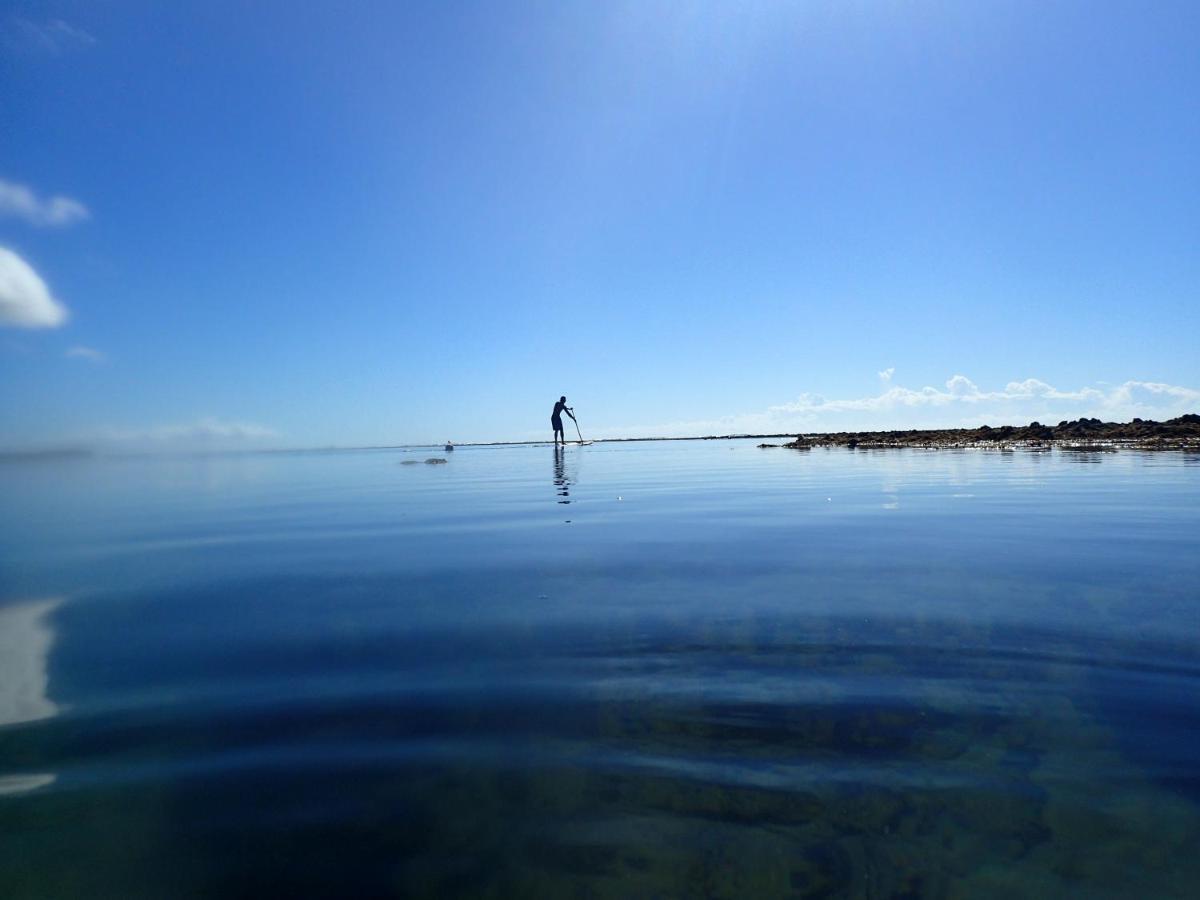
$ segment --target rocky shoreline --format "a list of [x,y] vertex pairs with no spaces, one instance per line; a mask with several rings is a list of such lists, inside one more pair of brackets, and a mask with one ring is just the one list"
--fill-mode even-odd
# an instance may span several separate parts
[[953,429],[831,433],[798,435],[794,441],[783,444],[759,444],[763,448],[780,447],[799,450],[835,446],[863,449],[918,448],[923,449],[977,449],[1045,451],[1055,449],[1063,451],[1112,452],[1122,449],[1168,451],[1200,451],[1200,415],[1188,414],[1163,422],[1135,419],[1128,423],[1114,423],[1086,418],[1049,425],[1034,422],[1026,426],[981,427],[973,429]]

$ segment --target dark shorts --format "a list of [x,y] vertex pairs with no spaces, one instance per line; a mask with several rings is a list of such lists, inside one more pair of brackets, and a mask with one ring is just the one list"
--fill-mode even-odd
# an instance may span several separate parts
[[551,418],[552,429],[555,431],[562,431],[563,427],[561,419],[556,417]]

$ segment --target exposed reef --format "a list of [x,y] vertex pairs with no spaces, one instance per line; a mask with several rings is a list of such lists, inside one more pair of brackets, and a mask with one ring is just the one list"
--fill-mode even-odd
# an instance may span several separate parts
[[1063,451],[1112,452],[1122,449],[1200,451],[1200,415],[1188,414],[1161,423],[1137,418],[1128,423],[1107,423],[1095,418],[1064,421],[1052,426],[1034,422],[1026,426],[981,427],[973,429],[953,429],[831,433],[800,435],[792,442],[781,445],[759,444],[763,448],[780,446],[791,449],[836,446],[861,449],[881,449],[903,447],[934,449],[975,448],[1005,450],[1021,449],[1035,451],[1056,448]]

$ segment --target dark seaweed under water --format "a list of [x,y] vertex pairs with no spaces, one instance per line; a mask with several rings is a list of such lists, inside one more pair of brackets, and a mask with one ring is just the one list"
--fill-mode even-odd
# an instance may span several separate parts
[[759,450],[744,441],[458,449],[443,466],[400,464],[443,453],[388,451],[4,463],[0,477],[0,897],[343,897],[1197,897],[1200,883],[1200,458],[1184,455],[937,451]]

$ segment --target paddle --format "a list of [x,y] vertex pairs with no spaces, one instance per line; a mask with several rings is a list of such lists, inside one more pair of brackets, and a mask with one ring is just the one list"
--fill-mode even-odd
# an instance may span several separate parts
[[578,439],[581,445],[590,443],[592,442],[585,442],[582,438],[578,423],[573,413],[573,409],[569,409],[572,419],[576,426]]

